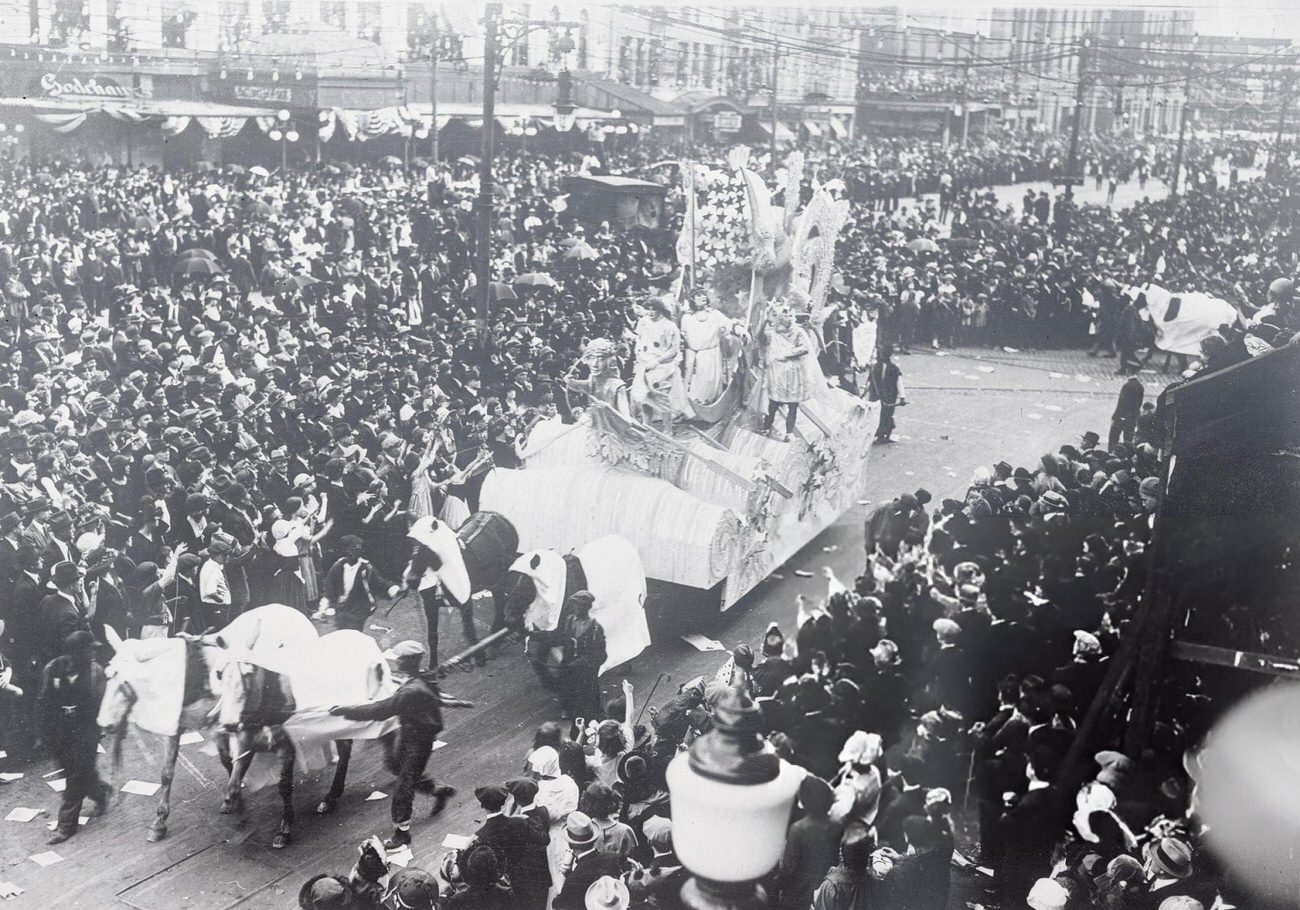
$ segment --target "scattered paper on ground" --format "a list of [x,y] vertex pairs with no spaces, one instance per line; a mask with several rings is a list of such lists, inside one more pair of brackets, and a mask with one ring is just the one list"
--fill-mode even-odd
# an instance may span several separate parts
[[436,740],[431,747],[431,751],[435,751],[445,747],[449,744],[444,741]]
[[11,882],[0,882],[0,898],[8,899],[20,896],[24,893],[24,889],[17,885]]
[[398,866],[403,868],[407,867],[413,859],[413,853],[409,845],[404,845],[398,849],[387,852],[386,859],[389,864]]
[[691,633],[680,637],[693,647],[702,652],[715,651],[726,651],[725,647],[719,642],[697,633]]
[[179,742],[180,745],[189,745],[203,743],[205,740],[201,733],[194,731],[190,731],[180,735]]
[[981,366],[976,368],[981,372],[986,373],[991,373],[995,372],[995,368],[988,366]]
[[373,790],[365,797],[365,801],[374,801],[386,799],[388,795],[381,791]]
[[7,751],[3,750],[0,750],[0,759],[8,758],[7,757]]
[[839,549],[837,545],[830,545],[822,547],[823,552],[831,553],[835,552]]
[[809,578],[813,577],[813,573],[807,570],[797,569],[794,573],[796,577],[805,578]]
[[63,768],[59,768],[41,775],[45,778],[49,778],[56,777],[64,775],[65,772]]
[[947,356],[946,352],[940,351],[936,351],[934,356],[941,357],[945,357]]
[[102,744],[97,744],[97,754],[106,754],[106,750],[104,748]]
[[29,857],[30,860],[43,867],[47,867],[61,862],[65,859],[55,851],[47,851]]
[[1091,383],[1091,378],[1085,375],[1081,374],[1075,374],[1074,379],[1081,383]]
[[1049,378],[1058,379],[1065,378],[1065,374],[1057,372],[1049,372]]
[[1063,412],[1064,410],[1061,406],[1052,404],[1048,404],[1043,406],[1045,410],[1053,412]]
[[9,783],[23,778],[24,774],[21,772],[0,772],[0,782],[5,783]]
[[1013,347],[1007,346],[1003,346],[1002,350],[1007,353],[1020,353],[1019,349]]
[[[449,849],[462,850],[467,848],[473,843],[473,837],[454,834],[447,834],[444,839],[441,846]],[[390,859],[392,854],[389,854]]]
[[1025,415],[1028,419],[1038,420],[1042,420],[1042,415],[1034,412],[1030,412]]
[[5,820],[15,822],[26,823],[31,821],[44,812],[43,809],[20,807],[15,807],[5,816]]
[[63,792],[66,790],[67,782],[64,778],[55,780],[46,781],[47,785],[56,792]]
[[154,782],[147,782],[136,780],[129,780],[121,789],[122,792],[144,796],[151,796],[157,793],[161,786],[161,784]]
[[857,505],[866,505],[870,504],[873,500],[865,499],[861,499],[857,500]]

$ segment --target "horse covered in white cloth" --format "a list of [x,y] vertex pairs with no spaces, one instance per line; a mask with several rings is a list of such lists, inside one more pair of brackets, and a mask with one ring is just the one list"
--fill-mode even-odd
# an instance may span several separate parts
[[1200,341],[1217,332],[1222,324],[1235,324],[1241,318],[1238,311],[1230,302],[1199,292],[1174,293],[1152,283],[1139,287],[1128,287],[1125,292],[1135,303],[1142,315],[1152,323],[1155,331],[1155,346],[1162,351],[1190,356],[1200,356]]
[[636,548],[625,537],[608,535],[592,541],[565,555],[551,549],[524,552],[512,565],[506,592],[506,611],[528,636],[527,654],[542,681],[549,686],[554,682],[556,665],[549,652],[555,644],[552,634],[560,625],[566,597],[585,589],[593,595],[592,617],[599,622],[605,634],[607,657],[599,672],[603,672],[637,656],[651,643],[644,607],[647,588],[644,568]]
[[223,813],[240,811],[243,781],[256,751],[274,751],[280,758],[278,790],[282,800],[282,820],[272,845],[278,849],[290,843],[294,821],[293,794],[295,767],[300,758],[309,770],[327,763],[312,760],[324,756],[331,742],[337,750],[338,760],[331,789],[317,807],[318,815],[332,811],[344,788],[353,739],[373,740],[387,736],[396,729],[397,721],[352,721],[328,715],[329,706],[370,701],[391,695],[396,687],[387,664],[377,644],[369,636],[354,630],[341,630],[287,648],[230,648],[221,676],[219,722],[238,744],[222,806]]
[[[120,764],[121,745],[128,721],[140,729],[166,738],[161,774],[160,801],[146,839],[154,843],[166,836],[172,786],[182,733],[207,729],[215,723],[223,671],[229,661],[229,649],[234,646],[241,653],[271,654],[305,647],[319,637],[310,621],[298,611],[283,605],[268,605],[248,611],[211,638],[121,639],[111,627],[105,626],[105,635],[116,653],[106,668],[106,684],[97,719],[99,726],[114,737],[114,765]],[[229,773],[233,762],[224,735],[215,738],[221,760]]]

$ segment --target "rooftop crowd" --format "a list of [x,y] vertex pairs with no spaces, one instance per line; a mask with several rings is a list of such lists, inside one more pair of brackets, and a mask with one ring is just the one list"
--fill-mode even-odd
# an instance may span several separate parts
[[[3,654],[28,697],[0,702],[8,754],[28,757],[38,748],[34,697],[43,668],[78,629],[143,637],[218,626],[251,605],[284,602],[355,629],[366,617],[339,604],[331,567],[368,553],[380,578],[400,578],[408,523],[421,515],[473,512],[485,465],[515,466],[520,436],[560,406],[553,389],[591,337],[626,338],[635,300],[665,291],[674,267],[672,231],[615,232],[606,225],[580,225],[566,210],[559,180],[585,163],[510,154],[501,156],[488,348],[474,326],[470,165],[453,163],[426,183],[391,167],[328,166],[267,176],[234,168],[163,174],[147,168],[12,164],[0,174],[0,292],[7,317],[0,329],[0,563]],[[773,887],[790,906],[838,907],[865,889],[942,901],[928,863],[946,870],[954,836],[951,819],[968,786],[1002,902],[1023,900],[1029,886],[1080,901],[1104,875],[1144,893],[1121,859],[1154,818],[1177,816],[1182,738],[1139,769],[1101,758],[1091,796],[1117,821],[1083,819],[1104,834],[1066,855],[1069,872],[1042,886],[1075,794],[1050,791],[1063,739],[1098,683],[1100,663],[1132,607],[1153,456],[1139,445],[1104,453],[1092,446],[1050,455],[1032,469],[990,468],[964,503],[945,503],[929,535],[919,492],[873,521],[871,560],[862,578],[788,629],[735,652],[721,682],[685,690],[634,731],[619,706],[579,744],[559,728],[543,728],[526,762],[532,781],[489,786],[478,798],[487,811],[531,815],[547,836],[545,871],[540,853],[468,851],[447,874],[471,895],[448,898],[448,906],[513,906],[499,875],[558,908],[580,906],[607,871],[616,901],[627,876],[641,900],[673,872],[670,825],[653,821],[665,759],[708,724],[708,709],[729,682],[775,700],[768,715],[774,746],[814,774],[803,788],[802,853],[788,859]],[[1255,339],[1283,345],[1299,328],[1288,290],[1268,283],[1293,271],[1294,186],[1244,181],[1220,192],[1205,181],[1215,148],[1195,146],[1188,163],[1195,189],[1170,202],[1145,202],[1122,212],[1053,205],[1003,212],[978,187],[1054,169],[1060,146],[1036,140],[948,153],[898,144],[854,166],[848,151],[826,155],[823,169],[910,175],[938,174],[958,238],[917,254],[906,242],[937,235],[942,211],[861,195],[845,240],[825,363],[835,372],[852,368],[833,334],[858,319],[877,318],[886,345],[976,340],[1024,346],[1083,342],[1090,324],[1124,350],[1140,330],[1119,286],[1154,273],[1173,286],[1196,282],[1265,309]],[[1210,870],[1179,840],[1158,841],[1141,874],[1200,884]],[[1122,778],[1179,782],[1166,805],[1145,789],[1127,794]],[[1229,332],[1212,367],[1245,355],[1246,339]],[[1007,650],[1001,636],[1032,636],[1036,647]],[[1101,303],[1097,315],[1081,310],[1085,286]],[[648,154],[606,163],[631,172]]]

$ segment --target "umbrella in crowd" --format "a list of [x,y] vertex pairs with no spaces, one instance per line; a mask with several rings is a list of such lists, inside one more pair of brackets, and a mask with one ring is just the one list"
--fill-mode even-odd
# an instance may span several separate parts
[[270,217],[274,215],[274,209],[267,203],[260,201],[253,201],[248,204],[244,210],[245,217]]
[[579,261],[593,261],[599,258],[598,252],[592,247],[584,242],[579,242],[570,247],[563,255],[564,260]]
[[196,257],[181,260],[175,268],[176,274],[188,277],[196,277],[213,276],[223,274],[223,269],[217,262],[201,257]]
[[907,247],[910,251],[920,253],[934,253],[939,251],[939,246],[932,240],[928,238],[917,238],[907,243]]
[[287,276],[279,280],[276,284],[276,291],[279,293],[293,293],[311,285],[319,283],[319,280],[310,276],[296,273]]
[[380,158],[380,163],[391,166],[398,167],[403,166],[403,160],[393,155],[387,155]]
[[248,171],[242,165],[234,164],[230,164],[226,166],[226,170],[230,173],[240,175],[244,174]]
[[551,276],[545,273],[537,272],[531,272],[522,274],[515,278],[513,284],[517,287],[537,287],[556,288],[560,285]]
[[196,247],[181,251],[178,255],[178,264],[185,261],[195,259],[204,260],[215,264],[219,264],[218,257],[210,250],[203,248]]
[[503,282],[492,282],[489,286],[489,300],[493,302],[518,300],[518,298],[511,286]]
[[248,173],[261,177],[269,177],[270,173],[266,168],[259,165],[256,165],[249,168]]

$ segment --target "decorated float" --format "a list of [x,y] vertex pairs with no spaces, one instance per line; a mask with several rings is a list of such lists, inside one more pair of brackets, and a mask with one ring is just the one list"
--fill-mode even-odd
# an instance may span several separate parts
[[[634,543],[652,585],[665,582],[704,591],[724,609],[733,605],[861,498],[877,407],[828,380],[817,362],[838,233],[847,221],[849,204],[830,186],[818,187],[802,207],[803,157],[795,153],[770,189],[739,153],[726,171],[683,162],[684,224],[678,245],[684,285],[676,294],[640,303],[635,338],[593,340],[565,382],[572,413],[536,424],[525,445],[522,469],[492,471],[483,485],[482,508],[510,515],[525,551],[558,540],[588,540],[615,533]],[[630,383],[619,366],[632,360]]]

